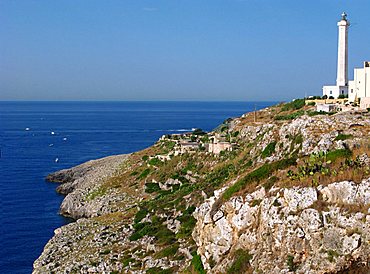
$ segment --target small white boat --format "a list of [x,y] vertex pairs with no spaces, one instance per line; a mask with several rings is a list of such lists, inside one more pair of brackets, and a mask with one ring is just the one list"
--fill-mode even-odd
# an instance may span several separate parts
[[67,141],[67,138],[63,138],[63,141]]
[[49,144],[49,148],[50,147],[54,146],[54,144]]
[[58,163],[59,162],[59,158],[56,158],[55,161],[55,163]]
[[31,129],[27,127],[27,128],[24,129],[27,131],[29,131]]
[[53,131],[51,131],[51,135],[55,135],[55,132]]

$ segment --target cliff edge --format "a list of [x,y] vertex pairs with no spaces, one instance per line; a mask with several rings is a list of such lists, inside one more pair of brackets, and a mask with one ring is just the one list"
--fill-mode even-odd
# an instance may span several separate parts
[[368,273],[370,258],[370,113],[316,113],[311,106],[305,106],[301,99],[237,117],[227,120],[214,131],[207,133],[199,129],[190,133],[164,136],[150,148],[127,155],[119,155],[88,162],[79,166],[49,175],[47,180],[62,183],[56,190],[66,195],[61,207],[61,214],[75,218],[75,222],[57,229],[34,264],[34,273],[264,273]]

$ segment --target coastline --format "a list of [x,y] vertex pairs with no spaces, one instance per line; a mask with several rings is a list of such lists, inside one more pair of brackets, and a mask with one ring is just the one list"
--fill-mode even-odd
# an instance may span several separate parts
[[[322,115],[311,117],[303,115],[290,121],[271,121],[271,113],[280,113],[273,108],[260,110],[258,115],[261,122],[253,122],[253,114],[246,114],[230,122],[229,129],[238,140],[255,146],[245,146],[253,162],[245,161],[247,177],[257,169],[284,161],[287,151],[293,156],[301,153],[297,160],[267,176],[263,186],[256,184],[246,188],[246,193],[234,188],[240,185],[240,176],[220,173],[212,165],[221,165],[224,159],[232,162],[234,155],[232,151],[216,157],[203,152],[190,153],[166,158],[161,154],[171,152],[170,139],[161,139],[150,148],[127,155],[118,155],[87,162],[78,166],[51,174],[47,180],[63,182],[58,191],[67,195],[61,206],[61,213],[66,216],[73,216],[77,221],[55,230],[55,235],[46,245],[44,251],[34,264],[34,274],[58,270],[86,273],[125,271],[136,273],[165,270],[176,272],[194,267],[194,260],[198,260],[206,270],[224,271],[233,265],[237,251],[242,247],[252,252],[244,254],[248,258],[246,267],[257,269],[259,264],[270,271],[291,271],[300,267],[301,271],[336,271],[355,268],[357,263],[367,261],[369,252],[368,237],[370,229],[367,209],[370,202],[370,179],[366,177],[358,181],[344,180],[335,182],[330,178],[317,184],[289,179],[281,182],[276,177],[286,176],[288,168],[295,170],[295,164],[304,165],[306,155],[319,155],[321,151],[333,151],[346,152],[348,148],[354,151],[366,138],[370,121],[348,113],[329,116]],[[209,191],[207,186],[214,181],[205,181],[206,185],[191,187],[208,177],[200,174],[199,160],[192,163],[193,167],[178,175],[168,177],[165,172],[171,172],[183,162],[193,157],[203,159],[202,165],[210,168],[213,180],[222,183]],[[357,164],[361,171],[369,165],[370,161],[365,147],[365,153],[358,150],[354,156],[361,156]],[[349,234],[347,227],[350,222],[355,231]],[[337,140],[338,136],[352,136],[344,140]],[[317,264],[317,270],[309,268],[312,263]],[[292,263],[286,265],[287,253]],[[275,246],[275,252],[268,251],[271,245]],[[274,149],[266,152],[273,142]],[[332,253],[335,258],[324,259]],[[153,178],[147,174],[160,174]],[[306,259],[302,250],[308,251]],[[169,160],[158,160],[160,156]],[[107,173],[102,171],[109,166]],[[258,242],[264,243],[260,248]]]
[[60,214],[73,219],[86,218],[96,216],[104,212],[106,213],[104,206],[106,200],[94,200],[96,203],[87,205],[85,200],[89,193],[102,183],[105,179],[112,177],[119,168],[129,156],[131,154],[123,154],[119,155],[114,155],[93,160],[88,161],[79,165],[66,169],[60,170],[50,174],[46,178],[47,181],[61,184],[55,189],[59,193],[65,195],[60,207]]

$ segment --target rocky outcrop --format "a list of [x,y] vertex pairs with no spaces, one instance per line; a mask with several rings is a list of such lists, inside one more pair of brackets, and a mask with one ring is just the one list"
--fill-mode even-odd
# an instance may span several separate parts
[[215,273],[225,272],[232,263],[231,255],[235,250],[242,249],[247,250],[253,256],[250,263],[254,272],[273,273],[286,273],[293,270],[299,273],[330,273],[339,271],[348,267],[354,262],[369,264],[370,244],[370,178],[358,184],[346,181],[330,184],[325,187],[320,186],[316,188],[311,187],[275,188],[266,193],[263,187],[245,196],[237,196],[222,204],[218,212],[211,217],[211,209],[220,194],[206,200],[194,213],[197,223],[193,233],[193,237],[197,244],[198,250],[205,268]]
[[60,183],[62,184],[56,188],[59,193],[67,195],[62,202],[60,209],[60,213],[65,216],[74,218],[75,219],[100,215],[112,211],[108,204],[114,202],[109,199],[113,196],[118,202],[126,198],[115,194],[113,189],[104,190],[110,192],[111,195],[102,195],[93,200],[89,200],[89,194],[92,195],[98,196],[103,190],[99,189],[104,180],[114,175],[114,174],[123,162],[127,159],[128,155],[115,155],[96,160],[92,160],[72,168],[58,171],[47,176],[46,180]]
[[[326,152],[330,150],[348,148],[352,149],[354,146],[358,145],[360,140],[369,132],[367,130],[370,126],[370,119],[362,119],[362,116],[352,115],[348,113],[340,113],[330,116],[322,115],[312,116],[304,115],[295,119],[290,122],[281,124],[277,123],[269,123],[238,126],[234,129],[240,131],[240,139],[250,143],[257,144],[252,148],[251,153],[253,156],[257,157],[259,162],[270,161],[275,161],[283,158],[290,154],[298,152],[301,155],[310,155],[311,153]],[[261,157],[261,151],[265,149],[269,143],[276,142],[274,153],[265,159]],[[345,140],[335,140],[339,134],[345,134],[352,137]],[[235,123],[240,124],[242,118],[237,118]]]
[[[183,260],[172,260],[166,257],[158,258],[152,254],[162,249],[154,244],[154,237],[150,237],[146,236],[137,241],[130,241],[129,237],[132,233],[133,229],[121,214],[117,213],[109,218],[102,217],[90,218],[81,218],[75,222],[62,227],[55,230],[52,238],[46,245],[42,254],[34,263],[34,274],[55,273],[134,273],[141,274],[146,273],[146,269],[153,268],[168,268],[176,266],[180,267],[183,263]],[[191,256],[188,249],[178,249],[186,256]],[[142,262],[143,268],[137,266],[138,262]]]
[[[174,156],[172,140],[162,139],[148,149],[128,155],[118,155],[88,162],[79,166],[54,173],[48,176],[48,181],[59,182],[58,192],[66,195],[60,210],[61,214],[74,218],[78,221],[58,229],[34,264],[34,273],[158,273],[191,273],[202,272],[201,260],[208,273],[241,273],[245,270],[257,273],[340,273],[355,269],[359,273],[367,273],[370,265],[370,179],[362,180],[369,177],[370,168],[369,145],[370,123],[369,114],[340,113],[332,116],[321,115],[313,116],[304,115],[288,120],[275,120],[273,115],[282,113],[279,106],[259,111],[263,121],[256,121],[248,114],[230,121],[222,134],[236,144],[235,150],[215,156],[200,149]],[[333,152],[331,161],[327,157],[326,151]],[[250,268],[236,271],[234,266]],[[173,157],[158,157],[165,154]]]

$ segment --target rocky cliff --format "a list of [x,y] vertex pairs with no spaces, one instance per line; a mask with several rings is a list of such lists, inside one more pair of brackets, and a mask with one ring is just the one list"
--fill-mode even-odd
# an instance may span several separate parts
[[[239,118],[229,119],[214,132],[206,134],[200,131],[183,137],[199,143],[198,149],[177,151],[177,144],[183,142],[181,136],[165,136],[150,148],[128,155],[119,155],[88,162],[79,166],[49,175],[47,180],[61,183],[56,190],[66,195],[60,210],[61,214],[72,217],[78,221],[57,229],[41,255],[34,263],[34,273],[271,273],[369,273],[370,247],[370,159],[370,118],[368,113],[339,113],[332,115],[317,113],[299,100],[261,110],[255,114],[246,114]],[[232,144],[233,149],[216,155],[205,150],[208,141],[216,138]]]
[[[123,164],[128,155],[117,155],[96,160],[92,160],[72,168],[59,171],[49,175],[45,178],[49,181],[60,183],[60,184],[57,188],[57,192],[66,195],[60,207],[60,212],[62,215],[76,219],[84,217],[90,217],[112,212],[113,208],[111,204],[125,199],[119,195],[114,195],[114,189],[108,189],[109,195],[98,195],[100,190],[99,187],[106,179],[115,175]],[[106,197],[114,197],[113,201]],[[99,196],[95,200],[93,196]]]
[[[316,187],[273,188],[267,191],[262,187],[255,191],[246,195],[236,196],[224,203],[212,217],[211,210],[216,200],[220,198],[221,191],[217,191],[215,195],[206,200],[194,213],[197,223],[193,233],[193,237],[197,244],[205,269],[217,273],[221,273],[228,269],[232,269],[234,262],[241,259],[247,261],[244,268],[234,266],[234,270],[267,273],[287,273],[293,271],[299,273],[334,273],[356,266],[363,267],[364,272],[369,259],[370,249],[370,217],[369,213],[370,195],[370,178],[358,184],[346,181],[330,184],[325,187],[320,186]],[[241,249],[245,252],[242,259],[239,254]]]

